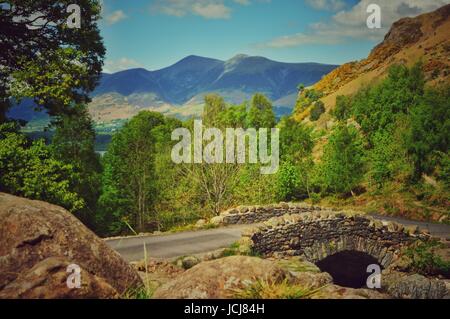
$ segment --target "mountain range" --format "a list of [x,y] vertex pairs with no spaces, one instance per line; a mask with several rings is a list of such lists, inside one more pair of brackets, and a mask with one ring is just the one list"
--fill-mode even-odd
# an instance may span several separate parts
[[131,117],[144,108],[183,118],[197,116],[201,113],[204,95],[213,92],[220,94],[230,103],[241,103],[257,92],[265,93],[274,103],[276,112],[283,113],[290,112],[295,103],[298,84],[312,85],[338,66],[314,63],[285,63],[273,61],[263,57],[249,56],[240,54],[226,61],[197,56],[189,56],[166,68],[154,71],[150,71],[141,68],[127,70],[111,74],[103,74],[99,85],[93,93],[93,100],[89,107],[90,112],[94,120],[98,122]]

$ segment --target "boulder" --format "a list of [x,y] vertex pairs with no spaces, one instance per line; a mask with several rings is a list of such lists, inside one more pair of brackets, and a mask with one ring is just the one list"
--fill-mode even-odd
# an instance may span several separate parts
[[205,219],[200,219],[196,222],[195,227],[197,228],[201,228],[205,226],[207,222],[206,221]]
[[214,225],[222,225],[224,222],[224,216],[215,216],[210,219],[210,223]]
[[102,278],[94,275],[82,269],[80,273],[80,289],[69,288],[67,283],[68,275],[67,270],[70,263],[67,259],[58,257],[50,257],[39,262],[30,269],[23,272],[13,281],[3,288],[0,292],[0,299],[13,298],[17,297],[29,299],[52,299],[97,298],[118,298],[119,294],[113,287]]
[[236,291],[244,288],[254,283],[258,280],[266,280],[272,282],[280,282],[286,278],[286,272],[273,262],[255,257],[241,256],[232,256],[211,261],[201,263],[188,270],[176,278],[157,289],[153,297],[160,299],[220,299],[233,297]]
[[428,278],[419,274],[410,274],[393,271],[389,272],[383,272],[382,281],[383,290],[385,291],[394,298],[403,299],[441,299],[446,298],[449,294],[449,292],[445,281],[434,278]]
[[189,269],[193,267],[199,263],[200,263],[200,261],[197,257],[193,256],[186,256],[188,257],[184,257],[181,261],[181,265],[183,269]]
[[309,297],[312,299],[389,299],[389,296],[380,292],[376,290],[368,289],[357,289],[339,286],[333,284],[329,284],[320,289]]
[[[0,256],[0,293],[3,298],[96,298],[113,297],[123,294],[129,289],[137,289],[142,287],[142,282],[137,272],[102,240],[89,230],[76,218],[63,208],[40,201],[30,200],[6,194],[0,193]],[[66,267],[71,264],[79,265],[81,271],[80,275],[82,286],[76,291],[69,292],[64,287],[67,277],[71,274],[66,272]]]

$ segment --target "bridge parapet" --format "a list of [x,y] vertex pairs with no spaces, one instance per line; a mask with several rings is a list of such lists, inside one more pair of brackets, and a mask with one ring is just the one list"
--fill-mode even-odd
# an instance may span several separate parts
[[257,206],[241,206],[224,211],[219,218],[221,223],[228,225],[235,224],[251,224],[264,222],[274,217],[280,217],[287,214],[297,214],[321,211],[328,208],[311,205],[304,203],[280,203],[280,204]]

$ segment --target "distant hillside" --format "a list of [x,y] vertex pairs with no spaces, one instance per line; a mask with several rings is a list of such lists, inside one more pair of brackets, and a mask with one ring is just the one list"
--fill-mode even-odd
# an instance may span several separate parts
[[[449,81],[450,69],[450,4],[435,11],[412,18],[404,18],[394,23],[382,42],[373,49],[368,57],[360,61],[347,63],[332,71],[312,87],[316,90],[322,91],[325,95],[322,99],[327,109],[333,108],[337,95],[350,95],[359,90],[362,86],[381,80],[386,76],[388,68],[394,64],[405,64],[410,66],[422,59],[427,82],[431,85]],[[305,115],[295,114],[300,120]]]
[[111,74],[104,74],[99,85],[93,94],[93,100],[90,106],[90,112],[96,122],[107,122],[118,119],[128,118],[136,114],[143,109],[149,109],[183,118],[197,116],[201,113],[204,95],[213,92],[223,95],[229,103],[240,103],[244,100],[248,99],[256,92],[262,92],[274,101],[275,111],[279,114],[285,114],[294,106],[298,84],[312,85],[338,66],[313,63],[284,63],[273,61],[263,57],[255,57],[243,55],[238,55],[227,61],[223,61],[196,56],[189,56],[169,67],[155,71],[148,71],[144,69],[133,69]]

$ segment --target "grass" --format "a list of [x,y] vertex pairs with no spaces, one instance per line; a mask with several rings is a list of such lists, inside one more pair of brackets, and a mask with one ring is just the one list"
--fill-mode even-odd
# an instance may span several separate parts
[[316,289],[301,286],[297,284],[290,284],[286,279],[279,283],[275,283],[264,280],[259,280],[243,289],[236,290],[234,296],[235,298],[240,299],[306,299],[310,297],[317,292],[323,288],[323,287]]
[[239,256],[237,255],[246,256],[257,257],[261,257],[261,255],[253,250],[251,248],[249,252],[243,252],[241,249],[241,245],[238,240],[232,244],[227,248],[223,251],[222,257]]
[[174,233],[186,231],[201,230],[214,229],[219,227],[218,225],[210,223],[207,223],[200,227],[199,227],[195,224],[179,225],[171,227],[168,231],[170,233]]
[[[124,298],[127,299],[150,299],[155,289],[151,289],[149,285],[150,279],[149,281],[148,272],[148,257],[147,253],[146,244],[144,240],[143,242],[144,256],[145,275],[146,275],[144,287],[141,287],[136,289],[132,289],[130,293],[135,298]],[[129,229],[137,236],[138,234],[129,223],[125,221],[126,224]]]
[[123,299],[151,299],[155,290],[146,286],[144,287],[136,288],[127,290],[124,294],[122,294],[120,298]]

